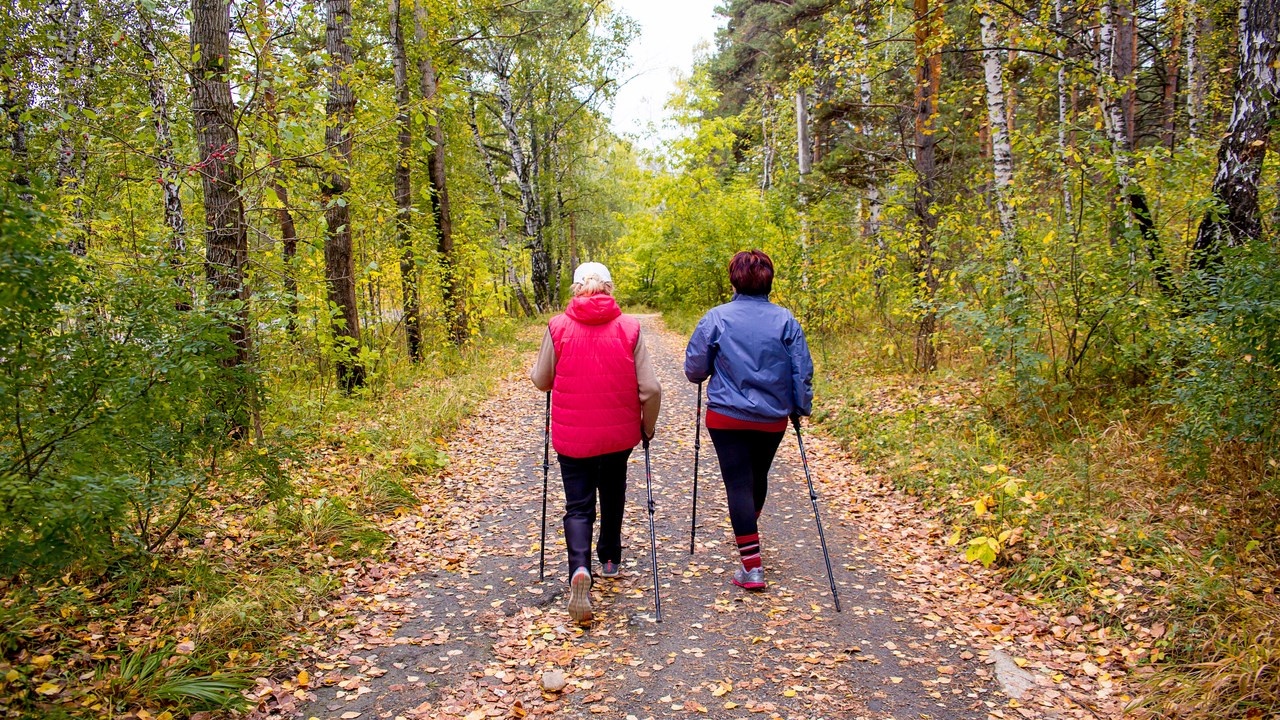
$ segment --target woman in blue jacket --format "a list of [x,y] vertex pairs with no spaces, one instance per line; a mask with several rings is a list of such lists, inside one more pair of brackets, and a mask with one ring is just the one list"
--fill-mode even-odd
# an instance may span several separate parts
[[766,588],[760,552],[761,546],[757,523],[767,497],[767,475],[791,416],[807,416],[811,413],[813,365],[803,330],[790,311],[768,301],[774,272],[772,262],[765,253],[753,250],[738,253],[729,264],[729,276],[736,293],[730,302],[713,308],[700,320],[688,344],[684,372],[692,383],[708,379],[706,424],[719,460],[727,495],[729,514],[742,562],[731,582],[749,591]]

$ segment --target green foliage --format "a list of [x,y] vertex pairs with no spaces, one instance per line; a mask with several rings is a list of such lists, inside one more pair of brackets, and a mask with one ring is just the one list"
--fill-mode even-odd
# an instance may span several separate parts
[[1276,413],[1280,405],[1280,296],[1280,256],[1273,245],[1261,244],[1231,250],[1223,262],[1224,277],[1216,279],[1213,294],[1206,297],[1203,308],[1180,319],[1173,325],[1173,344],[1163,363],[1170,379],[1164,394],[1177,422],[1168,442],[1171,452],[1202,470],[1216,448],[1236,444],[1258,454],[1259,470],[1274,493],[1280,493],[1276,472],[1280,422]]
[[143,644],[137,648],[121,650],[117,667],[102,673],[99,697],[114,712],[121,712],[134,707],[153,707],[168,705],[179,711],[242,709],[247,703],[240,691],[252,685],[252,679],[248,674],[208,670],[208,660],[177,654],[172,644],[153,648]]
[[49,574],[82,559],[97,567],[126,553],[156,550],[215,482],[233,480],[215,462],[244,418],[243,388],[252,388],[245,376],[225,370],[220,362],[230,350],[218,316],[175,310],[173,285],[154,283],[154,268],[138,265],[90,269],[56,244],[58,226],[32,203],[18,199],[11,189],[0,212],[6,241],[0,261],[0,293],[8,310],[0,321],[0,353],[4,358],[0,382],[5,408],[0,440],[0,517],[0,573],[11,574],[27,568]]

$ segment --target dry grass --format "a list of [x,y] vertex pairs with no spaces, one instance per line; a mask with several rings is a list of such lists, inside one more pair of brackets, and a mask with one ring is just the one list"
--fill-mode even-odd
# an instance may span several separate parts
[[[1129,669],[1144,682],[1135,710],[1163,718],[1280,717],[1280,579],[1279,484],[1265,456],[1251,447],[1228,445],[1216,449],[1208,466],[1198,473],[1176,466],[1166,454],[1167,418],[1137,396],[1117,406],[1077,402],[1072,416],[1050,425],[1022,423],[1018,407],[988,405],[983,382],[942,372],[926,380],[863,359],[864,350],[851,342],[827,348],[827,372],[821,373],[818,419],[897,486],[941,507],[965,539],[999,529],[990,514],[978,519],[968,501],[990,491],[991,477],[980,468],[1001,465],[1045,499],[1000,522],[1022,526],[1024,542],[1002,550],[999,559],[1010,587],[1038,596],[1061,611],[1111,628],[1137,650]],[[1108,602],[1108,589],[1131,595],[1125,604]]]

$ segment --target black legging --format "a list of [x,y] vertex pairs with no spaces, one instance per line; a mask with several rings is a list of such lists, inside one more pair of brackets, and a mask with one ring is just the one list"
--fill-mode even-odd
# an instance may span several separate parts
[[752,430],[728,430],[708,428],[718,459],[726,489],[729,514],[735,536],[741,537],[756,534],[758,530],[757,518],[764,506],[768,490],[767,475],[785,431],[771,432]]
[[627,463],[631,448],[623,451],[585,458],[575,458],[558,454],[566,500],[563,522],[569,565],[570,578],[578,567],[591,569],[590,548],[596,514],[596,497],[598,491],[601,517],[597,554],[600,561],[621,562],[621,529],[625,504]]

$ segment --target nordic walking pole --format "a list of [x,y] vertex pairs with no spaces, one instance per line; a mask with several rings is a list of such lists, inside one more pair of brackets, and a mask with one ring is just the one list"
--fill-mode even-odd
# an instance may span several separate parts
[[695,451],[693,473],[693,489],[689,555],[695,554],[696,519],[700,441],[702,393],[702,382],[698,382],[698,389],[697,408],[695,416],[695,442],[694,447]]
[[540,553],[540,582],[545,581],[545,549],[548,487],[549,459],[550,416],[551,404],[551,393],[547,391],[544,419],[544,439],[543,478],[542,511]]
[[815,516],[815,520],[820,538],[827,573],[836,611],[841,613],[841,607],[833,575],[832,567],[822,526],[817,502],[818,498],[813,486],[804,446],[800,431],[800,423],[799,416],[794,415],[790,418],[794,427],[811,500]]
[[652,478],[650,458],[650,442],[649,438],[643,438],[643,445],[645,457],[645,465],[647,488],[649,524],[649,531],[651,543],[651,560],[656,617],[657,622],[662,622],[662,617],[660,593],[658,583],[658,574],[656,550],[656,540],[654,520],[655,506],[652,493]]

